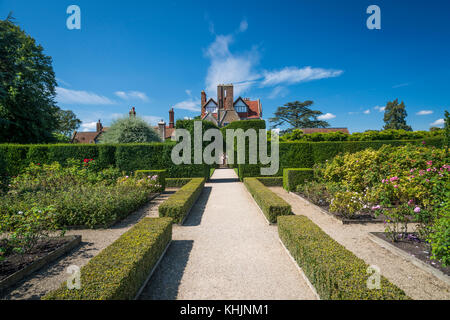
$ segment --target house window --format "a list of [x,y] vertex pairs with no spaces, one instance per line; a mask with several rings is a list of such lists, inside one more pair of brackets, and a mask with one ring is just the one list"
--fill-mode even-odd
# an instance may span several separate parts
[[245,106],[238,106],[235,108],[238,113],[246,113],[247,111],[247,107]]
[[208,106],[206,107],[206,111],[210,113],[217,113],[217,107],[214,105],[210,106]]

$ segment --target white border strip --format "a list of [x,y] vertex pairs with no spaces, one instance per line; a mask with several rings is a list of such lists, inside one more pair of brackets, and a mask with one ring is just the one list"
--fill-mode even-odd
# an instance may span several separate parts
[[285,246],[281,239],[279,237],[279,241],[291,260],[297,268],[299,272],[302,276],[306,282],[309,288],[311,289],[317,300],[321,300],[321,299],[317,292],[315,288],[309,280],[305,274],[302,269],[298,264],[289,251]]
[[160,257],[152,269],[150,273],[139,290],[134,298],[134,300],[137,300],[148,283],[153,274],[160,263],[165,255],[168,249],[172,242],[172,239],[171,239],[164,250]]

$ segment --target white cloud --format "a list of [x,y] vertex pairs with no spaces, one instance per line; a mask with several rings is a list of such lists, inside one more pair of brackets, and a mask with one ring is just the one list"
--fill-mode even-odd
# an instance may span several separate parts
[[156,126],[162,119],[161,117],[155,116],[140,116],[151,125]]
[[329,120],[337,117],[335,116],[337,115],[335,115],[331,113],[327,113],[322,115],[321,115],[317,117],[317,119],[322,120]]
[[276,71],[264,71],[264,79],[262,83],[264,85],[275,85],[283,83],[292,84],[327,78],[336,77],[340,76],[344,72],[341,70],[337,70],[318,68],[312,68],[309,66],[301,68],[295,67],[286,67],[280,70]]
[[379,111],[380,112],[384,112],[386,107],[382,106],[384,107],[379,106],[375,106],[374,109]]
[[200,107],[201,101],[199,100],[195,100],[191,98],[186,100],[185,100],[178,103],[173,106],[176,109],[181,109],[190,111],[195,112],[199,112],[201,111]]
[[188,96],[192,96],[192,94],[191,90],[186,89],[185,91]]
[[59,103],[68,104],[74,104],[97,105],[106,105],[115,104],[115,102],[104,96],[98,95],[94,93],[85,91],[72,90],[64,88],[58,87],[56,89],[56,95],[57,93],[56,99]]
[[391,88],[397,88],[404,87],[409,85],[409,83],[402,83],[400,84],[395,85]]
[[96,130],[96,126],[97,122],[93,121],[95,122],[83,122],[81,125],[81,131],[84,132],[90,131],[94,131]]
[[443,126],[445,122],[443,118],[442,118],[440,119],[439,119],[430,124],[430,126]]
[[363,112],[365,114],[370,114],[370,109],[368,109]]
[[126,92],[122,91],[118,91],[114,93],[116,94],[115,95],[122,99],[127,100],[140,100],[145,102],[149,101],[149,99],[145,93],[138,91],[130,91]]
[[248,28],[248,22],[246,20],[242,20],[239,27],[239,32],[245,32]]
[[285,97],[287,95],[288,91],[285,87],[281,86],[276,86],[269,95],[268,97],[269,99],[273,99],[279,97]]
[[418,112],[417,111],[416,115],[428,115],[433,114],[433,111],[431,110],[422,110]]

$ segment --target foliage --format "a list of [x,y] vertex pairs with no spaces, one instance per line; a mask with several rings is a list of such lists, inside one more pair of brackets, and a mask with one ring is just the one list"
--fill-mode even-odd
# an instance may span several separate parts
[[399,104],[398,99],[393,100],[395,101],[388,102],[385,108],[384,120],[385,124],[384,129],[402,129],[408,131],[412,131],[411,127],[406,124],[407,111],[406,113],[405,105],[403,101]]
[[55,90],[56,84],[51,57],[45,55],[43,47],[37,44],[34,39],[27,34],[10,19],[0,20],[0,142],[9,142],[30,143],[49,142],[54,140],[52,134],[61,131],[61,120],[59,116],[62,112],[56,104],[55,99]]
[[181,224],[200,195],[203,189],[205,182],[205,178],[193,178],[190,182],[185,185],[179,190],[160,205],[158,209],[160,217],[169,217],[173,218],[174,223]]
[[329,127],[329,123],[325,121],[317,119],[317,117],[323,114],[321,111],[313,110],[312,111],[309,107],[313,105],[313,101],[305,101],[303,102],[297,101],[293,102],[287,102],[283,107],[278,107],[274,117],[269,119],[270,122],[273,123],[272,128],[275,128],[285,124],[289,125],[289,128],[283,132],[289,132],[294,129],[303,128],[320,128]]
[[182,187],[188,183],[193,179],[191,178],[167,178],[166,181],[166,187],[175,188]]
[[298,185],[304,184],[307,181],[309,181],[313,179],[314,174],[314,170],[310,168],[286,168],[284,169],[283,170],[283,187],[288,191],[294,191]]
[[67,288],[67,282],[63,283],[59,289],[52,291],[43,297],[43,300],[129,300],[133,299],[148,276],[148,272],[154,267],[172,238],[172,222],[170,218],[144,218],[132,228],[125,233],[118,239],[90,260],[87,265],[81,268],[81,288],[71,290]]
[[57,124],[56,133],[60,134],[69,138],[70,138],[70,136],[75,130],[79,128],[82,122],[76,116],[71,110],[61,110],[61,109],[56,112]]
[[246,187],[255,200],[258,205],[270,223],[276,223],[278,216],[283,215],[291,215],[291,206],[284,200],[278,196],[265,186],[256,178],[245,178],[244,183]]
[[284,216],[278,218],[278,230],[280,238],[293,257],[316,289],[321,299],[338,300],[398,300],[409,299],[403,291],[381,276],[380,283],[380,289],[368,289],[367,280],[370,275],[367,271],[369,266],[362,260],[333,239],[305,216]]
[[364,206],[363,198],[361,194],[357,192],[351,191],[343,191],[335,193],[333,198],[330,203],[330,211],[339,213],[345,217],[350,217],[361,210]]
[[446,109],[445,113],[444,134],[444,144],[446,147],[450,147],[450,114]]
[[278,186],[283,186],[283,178],[281,177],[257,177],[257,178],[263,185],[267,187]]
[[139,117],[123,117],[115,120],[108,129],[108,130],[101,135],[99,139],[100,143],[137,143],[160,142],[161,140],[158,134],[146,121]]
[[144,178],[147,177],[148,179],[155,180],[157,185],[160,185],[159,192],[163,192],[165,190],[166,184],[166,170],[137,170],[135,173],[136,177]]

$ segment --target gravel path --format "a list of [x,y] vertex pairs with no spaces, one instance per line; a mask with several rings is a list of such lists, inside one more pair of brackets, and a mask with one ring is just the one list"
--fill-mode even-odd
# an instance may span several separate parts
[[26,278],[10,289],[1,299],[29,299],[34,300],[39,299],[48,292],[58,288],[62,282],[66,280],[68,276],[66,272],[67,267],[71,265],[75,265],[80,267],[84,265],[93,257],[117,239],[141,219],[145,217],[158,217],[158,206],[178,189],[168,188],[165,192],[111,228],[107,229],[70,230],[65,234],[70,235],[82,235],[82,240],[81,245],[48,266],[41,269]]
[[280,244],[276,226],[269,226],[256,204],[242,183],[238,181],[233,169],[217,169],[214,174],[210,183],[206,184],[202,194],[190,213],[183,226],[173,226],[173,241],[166,254],[139,299],[213,299],[316,299],[296,267]]
[[393,254],[389,251],[372,242],[368,237],[368,232],[380,231],[384,231],[384,224],[350,225],[344,225],[319,210],[310,204],[305,202],[294,194],[290,194],[280,187],[271,187],[270,189],[290,203],[295,214],[307,216],[333,238],[367,263],[372,265],[376,265],[381,268],[381,273],[392,282],[405,291],[412,299],[450,299],[450,286],[428,273],[423,271],[408,261]]

